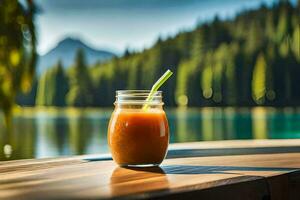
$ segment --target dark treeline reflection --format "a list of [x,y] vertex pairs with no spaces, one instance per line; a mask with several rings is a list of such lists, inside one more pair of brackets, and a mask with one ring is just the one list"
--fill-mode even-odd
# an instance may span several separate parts
[[[14,132],[10,135],[5,134],[3,130],[3,123],[0,124],[0,147],[8,143],[12,145],[12,152],[9,158],[4,155],[3,151],[0,151],[0,160],[52,157],[64,155],[71,155],[101,153],[108,153],[107,138],[107,127],[111,112],[111,110],[99,110],[95,109],[87,110],[70,109],[62,110],[24,109],[21,113],[17,114],[14,119]],[[300,138],[300,109],[288,108],[281,109],[265,108],[215,108],[193,109],[177,109],[167,110],[171,134],[170,142],[208,141],[213,140],[242,139],[287,138]]]

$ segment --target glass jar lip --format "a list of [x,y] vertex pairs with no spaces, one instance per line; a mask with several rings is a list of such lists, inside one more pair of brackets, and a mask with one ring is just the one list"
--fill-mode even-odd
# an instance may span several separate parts
[[[116,94],[121,94],[136,93],[149,93],[152,91],[150,90],[116,90]],[[162,91],[156,91],[155,94],[162,94]]]
[[144,105],[146,104],[150,106],[161,106],[165,104],[162,102],[154,102],[138,101],[115,101],[114,103],[115,107],[117,105]]
[[151,100],[149,101],[146,100],[151,91],[152,90],[117,90],[116,93],[116,98],[115,105],[120,104],[139,105],[147,104],[150,105],[163,105],[162,98],[162,91],[156,91],[153,95]]

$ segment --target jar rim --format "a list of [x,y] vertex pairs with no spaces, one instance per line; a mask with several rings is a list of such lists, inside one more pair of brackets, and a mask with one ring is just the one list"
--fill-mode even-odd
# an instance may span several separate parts
[[149,95],[151,91],[152,90],[117,90],[116,93],[116,98],[115,105],[118,104],[124,104],[135,105],[133,104],[140,105],[144,104],[155,105],[163,105],[162,98],[162,91],[157,91],[152,94],[153,95],[151,100],[149,101],[146,100]]
[[[116,90],[116,94],[129,93],[149,93],[152,91],[150,90]],[[156,93],[160,94],[163,92],[161,91],[156,91],[155,94],[158,94]]]
[[133,101],[116,101],[115,100],[114,105],[124,104],[122,105],[144,105],[146,104],[151,106],[160,105],[164,105],[164,103],[162,102],[151,102],[141,101],[137,101],[131,100]]

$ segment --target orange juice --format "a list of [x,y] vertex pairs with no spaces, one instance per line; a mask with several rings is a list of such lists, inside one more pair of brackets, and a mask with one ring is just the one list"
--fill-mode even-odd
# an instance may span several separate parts
[[167,119],[164,111],[158,108],[145,110],[141,109],[130,109],[116,109],[113,113],[109,124],[108,133],[108,142],[114,161],[121,166],[131,166],[159,165],[163,160],[167,151],[169,140],[169,131]]

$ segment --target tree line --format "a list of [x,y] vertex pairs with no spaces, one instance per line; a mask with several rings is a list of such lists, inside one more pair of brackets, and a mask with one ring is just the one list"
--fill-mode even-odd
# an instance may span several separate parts
[[[243,11],[232,19],[221,20],[216,16],[212,21],[199,24],[193,31],[182,31],[175,36],[164,39],[159,38],[153,46],[140,52],[128,51],[121,57],[116,57],[104,63],[98,63],[93,66],[86,65],[84,51],[78,50],[73,66],[65,71],[60,61],[36,81],[36,86],[31,95],[30,102],[34,98],[36,105],[47,106],[74,106],[78,107],[91,106],[95,107],[102,106],[112,106],[115,98],[115,91],[121,89],[150,89],[152,85],[163,72],[170,68],[174,73],[173,77],[162,87],[164,94],[164,102],[169,106],[253,106],[257,105],[268,106],[295,106],[300,105],[300,48],[300,1],[294,6],[288,1],[280,1],[269,7],[262,5],[259,9]],[[21,97],[23,101],[29,97]]]

